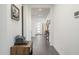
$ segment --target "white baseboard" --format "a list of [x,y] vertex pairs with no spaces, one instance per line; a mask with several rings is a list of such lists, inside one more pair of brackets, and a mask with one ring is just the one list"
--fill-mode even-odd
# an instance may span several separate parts
[[53,43],[50,42],[50,46],[53,46]]
[[56,47],[55,47],[53,43],[50,42],[50,46],[53,46],[59,54],[60,54],[60,53]]

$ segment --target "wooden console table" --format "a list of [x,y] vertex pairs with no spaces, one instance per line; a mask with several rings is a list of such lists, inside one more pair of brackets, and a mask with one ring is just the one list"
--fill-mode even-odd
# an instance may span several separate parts
[[30,41],[26,44],[28,45],[15,45],[10,48],[10,54],[13,55],[29,55],[32,51],[32,42]]

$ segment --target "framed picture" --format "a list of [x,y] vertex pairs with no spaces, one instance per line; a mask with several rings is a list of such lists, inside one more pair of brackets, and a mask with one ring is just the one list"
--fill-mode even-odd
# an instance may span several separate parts
[[18,7],[17,7],[13,4],[11,4],[11,19],[13,19],[17,21],[19,21],[19,16],[20,18],[19,14],[20,15]]
[[76,11],[74,14],[74,16],[75,18],[79,18],[79,11]]

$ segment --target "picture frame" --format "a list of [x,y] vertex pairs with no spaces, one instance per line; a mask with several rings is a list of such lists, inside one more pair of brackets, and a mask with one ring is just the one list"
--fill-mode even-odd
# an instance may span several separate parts
[[79,11],[76,11],[74,14],[74,16],[75,18],[79,18]]
[[20,13],[19,12],[19,8],[17,7],[15,6],[17,5],[11,4],[11,19],[18,21],[19,21]]

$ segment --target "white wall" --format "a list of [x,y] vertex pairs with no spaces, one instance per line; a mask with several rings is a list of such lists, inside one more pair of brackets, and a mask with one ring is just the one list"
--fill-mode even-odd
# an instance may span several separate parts
[[[12,19],[11,18],[11,5],[7,5],[9,4],[5,5],[0,5],[0,10],[1,8],[0,13],[0,25],[1,23],[0,28],[1,28],[0,33],[0,54],[10,54],[10,47],[13,46],[14,42],[14,37],[17,35],[21,35],[22,30],[20,29],[22,29],[21,22],[21,17],[20,18],[20,21],[16,21]],[[16,5],[20,10],[20,16],[21,16],[21,9],[21,5]]]
[[53,12],[54,8],[53,10],[53,5],[50,6],[50,11],[46,19],[45,24],[47,20],[50,20],[49,29],[49,41],[50,45],[53,45],[54,35],[54,23],[53,14],[54,10]]
[[[53,15],[53,20],[51,20],[52,24],[54,19],[54,31],[53,30],[50,34],[52,34],[50,36],[52,41],[51,45],[55,45],[54,46],[59,53],[60,54],[79,54],[79,46],[78,48],[79,42],[79,18],[74,18],[74,12],[79,11],[79,5],[62,5],[64,4],[61,5],[57,4],[59,5],[55,5],[51,8],[53,8],[53,12],[52,15],[53,13],[52,17]],[[53,28],[53,24],[52,26],[51,30]],[[54,33],[54,34],[53,36],[53,31]],[[53,38],[55,39],[52,39]]]
[[0,54],[4,54],[6,52],[4,52],[6,49],[5,50],[6,44],[5,44],[7,40],[6,37],[7,39],[6,34],[6,33],[7,29],[6,31],[7,24],[6,26],[7,22],[6,24],[7,19],[6,21],[7,17],[5,16],[8,14],[6,13],[7,11],[6,5],[0,5]]
[[26,38],[26,40],[30,41],[31,39],[31,10],[30,5],[23,5],[24,7],[24,35]]

